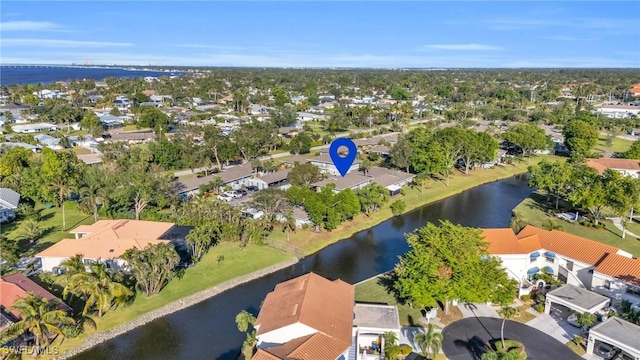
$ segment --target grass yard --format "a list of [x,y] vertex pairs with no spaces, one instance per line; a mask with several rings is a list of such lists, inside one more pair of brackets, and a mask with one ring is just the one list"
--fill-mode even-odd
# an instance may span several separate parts
[[[545,158],[552,160],[565,159],[551,155],[545,155],[532,158],[529,162],[524,161],[511,165],[498,166],[492,169],[477,169],[466,175],[458,173],[452,176],[447,187],[445,180],[433,180],[424,188],[422,193],[415,187],[404,187],[405,195],[395,197],[385,206],[368,217],[361,213],[351,221],[345,222],[332,231],[314,232],[311,228],[306,230],[300,229],[291,234],[291,244],[303,250],[305,254],[311,254],[331,244],[348,237],[360,231],[367,229],[393,217],[391,210],[389,206],[392,202],[399,199],[406,203],[406,212],[427,204],[452,196],[479,185],[510,177],[517,174],[525,173],[529,164],[533,164]],[[280,231],[273,231],[268,238],[277,242],[286,242],[286,234]]]
[[[138,293],[135,299],[130,305],[107,312],[101,319],[95,318],[98,327],[97,331],[92,328],[87,328],[81,336],[71,339],[65,339],[62,344],[53,344],[59,346],[61,353],[81,344],[89,335],[116,327],[134,319],[148,312],[159,308],[172,302],[230,280],[291,259],[290,256],[278,250],[265,246],[249,245],[242,251],[237,244],[223,243],[210,250],[197,265],[187,270],[182,278],[175,278],[158,294],[148,297]],[[220,254],[225,257],[218,265],[217,259]]]
[[410,306],[398,303],[393,294],[389,293],[384,283],[386,278],[383,276],[370,279],[355,286],[355,299],[357,302],[368,303],[374,303],[391,305],[399,307],[398,308],[400,324],[403,326],[417,325],[417,320],[423,316],[421,310],[412,308]]
[[[80,225],[87,224],[93,224],[93,215],[86,214],[76,209],[66,208],[66,222],[67,230],[62,230],[62,209],[58,207],[53,207],[48,209],[42,204],[38,203],[35,209],[40,210],[41,218],[39,225],[45,230],[45,234],[30,250],[30,252],[36,253],[65,238],[72,238],[73,236],[68,231]],[[20,225],[22,221],[15,221],[11,223],[1,225],[1,232],[6,235],[8,240],[15,240],[19,238],[21,234]],[[20,242],[21,249],[26,250],[29,245],[27,239]]]
[[605,225],[605,229],[600,230],[579,225],[563,221],[557,218],[552,218],[546,214],[545,209],[547,208],[546,201],[546,195],[541,192],[536,192],[520,203],[513,211],[520,214],[530,224],[540,227],[550,219],[555,223],[562,225],[563,231],[600,242],[615,246],[636,256],[640,256],[640,240],[629,236],[624,239],[621,238],[622,232],[613,225],[611,221],[605,220],[600,220]]
[[599,139],[594,151],[601,152],[601,153],[608,152],[608,153],[615,152],[620,153],[628,150],[633,142],[628,140],[622,139],[617,137],[613,139],[611,146],[607,146],[606,137],[602,135]]
[[525,324],[526,323],[531,320],[535,318],[535,315],[532,314],[526,311],[527,309],[531,308],[532,301],[527,303],[518,307],[517,308],[519,312],[519,316],[514,317],[510,319],[510,320]]
[[582,355],[586,354],[586,349],[581,345],[577,345],[572,341],[570,341],[566,343],[567,348],[568,347],[575,353],[579,356],[584,356]]

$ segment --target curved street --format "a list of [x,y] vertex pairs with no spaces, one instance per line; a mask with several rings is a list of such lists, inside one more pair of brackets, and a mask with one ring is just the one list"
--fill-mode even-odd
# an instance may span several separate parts
[[[451,360],[478,360],[486,350],[487,343],[493,339],[499,339],[502,320],[497,318],[483,317],[471,317],[454,322],[443,329],[443,350],[447,358]],[[504,330],[505,339],[512,339],[522,342],[525,346],[528,360],[552,360],[561,359],[565,360],[582,359],[567,347],[552,337],[532,327],[513,321],[507,321]]]

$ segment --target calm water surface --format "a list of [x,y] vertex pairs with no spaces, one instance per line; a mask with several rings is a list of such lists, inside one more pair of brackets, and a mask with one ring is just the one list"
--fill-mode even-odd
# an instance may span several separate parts
[[244,309],[256,314],[266,294],[278,283],[311,271],[331,279],[340,278],[352,284],[392,269],[400,256],[409,249],[403,235],[428,222],[436,222],[441,218],[467,226],[480,227],[506,227],[509,223],[512,209],[532,192],[527,186],[526,174],[508,179],[480,186],[444,200],[417,209],[404,215],[384,222],[370,229],[362,231],[345,240],[326,248],[295,265],[259,279],[237,287],[199,304],[161,318],[102,344],[76,357],[75,360],[156,359],[215,359],[234,360],[238,354],[245,335],[238,331],[234,320],[237,313]]
[[158,77],[162,76],[179,75],[179,73],[175,73],[140,70],[128,70],[116,68],[94,68],[72,67],[57,67],[53,66],[49,67],[37,66],[6,66],[0,66],[0,84],[6,86],[14,84],[46,84],[58,81],[69,81],[85,79],[102,80],[108,77],[125,78],[144,77],[149,76]]

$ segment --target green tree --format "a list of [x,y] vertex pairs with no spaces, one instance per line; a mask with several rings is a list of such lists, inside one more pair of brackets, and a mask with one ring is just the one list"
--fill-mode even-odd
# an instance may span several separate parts
[[4,234],[0,234],[0,243],[2,244],[0,247],[0,259],[4,261],[7,265],[11,266],[15,265],[18,261],[20,257],[20,250],[17,241],[13,240],[9,240]]
[[236,315],[235,320],[236,323],[239,331],[242,332],[247,332],[251,326],[252,327],[255,324],[256,318],[254,315],[245,310],[242,310],[241,312]]
[[45,147],[42,153],[42,165],[40,173],[41,177],[47,181],[43,194],[43,198],[48,199],[54,198],[62,210],[63,230],[66,230],[66,217],[64,203],[65,199],[75,190],[78,184],[80,175],[80,167],[76,157],[72,153],[62,152],[59,153]]
[[285,213],[284,218],[282,222],[282,231],[286,233],[287,237],[287,242],[290,242],[290,234],[292,231],[295,232],[297,227],[296,226],[296,222],[294,217],[293,216],[292,210],[288,210],[286,214]]
[[395,86],[397,87],[392,88],[390,92],[391,97],[396,100],[406,100],[410,98],[410,96],[409,92],[405,89],[399,86]]
[[634,141],[629,149],[621,154],[621,157],[627,159],[640,159],[640,139],[635,141]]
[[281,190],[273,188],[268,188],[258,192],[254,195],[253,204],[254,207],[264,212],[264,216],[269,222],[274,223],[276,214],[281,213],[285,213],[290,206],[290,204],[285,192]]
[[434,359],[440,350],[442,345],[443,337],[442,333],[435,331],[436,327],[432,324],[428,324],[425,332],[419,332],[414,335],[414,343],[418,345],[421,351],[420,353],[423,357],[428,358]]
[[114,116],[118,116],[118,117],[122,115],[120,111],[117,107],[113,107],[110,111],[110,115]]
[[190,230],[185,239],[187,244],[191,246],[191,254],[194,261],[199,261],[209,248],[214,245],[216,240],[217,230],[213,224],[205,224],[197,226]]
[[488,242],[484,242],[480,229],[468,228],[453,224],[447,221],[441,221],[440,226],[430,223],[406,236],[411,250],[401,258],[395,269],[397,279],[394,286],[400,297],[419,307],[438,306],[439,301],[445,305],[444,310],[448,315],[450,300],[457,299],[464,302],[506,301],[506,295],[515,296],[516,286],[503,270],[500,260],[488,255]]
[[64,289],[63,296],[70,294],[78,295],[86,299],[82,315],[86,315],[95,308],[98,313],[99,318],[116,303],[123,303],[130,297],[134,295],[132,291],[124,285],[114,280],[113,276],[109,273],[105,264],[98,262],[91,262],[89,266],[90,271],[72,275]]
[[84,115],[80,123],[82,128],[88,131],[92,136],[97,137],[103,133],[104,129],[102,123],[100,119],[93,111],[87,110]]
[[564,127],[563,132],[565,139],[565,144],[570,151],[572,161],[577,162],[581,162],[589,156],[590,151],[597,143],[599,136],[599,131],[597,126],[591,123],[577,119],[568,122]]
[[269,113],[269,117],[272,122],[279,127],[293,126],[297,121],[297,114],[294,107],[290,106],[281,106],[276,108]]
[[550,148],[552,143],[549,137],[545,134],[544,130],[533,124],[517,124],[503,134],[503,138],[510,143],[519,146],[523,151],[523,155],[526,156],[531,155],[534,150],[546,150]]
[[275,105],[279,107],[283,106],[286,104],[291,102],[291,100],[288,93],[283,88],[279,87],[275,87],[272,91],[273,97],[274,95]]
[[603,175],[599,175],[595,169],[585,166],[575,169],[572,178],[573,189],[569,195],[569,200],[578,206],[589,211],[593,218],[595,224],[598,225],[603,210],[609,203],[610,195],[612,183],[614,183],[620,178],[620,174],[614,171],[608,171]]
[[80,200],[80,204],[93,213],[94,218],[94,222],[98,222],[98,207],[108,203],[108,196],[105,183],[103,178],[104,174],[99,168],[91,167],[86,170],[82,180],[84,184],[79,190]]
[[597,319],[596,315],[591,313],[586,312],[584,313],[579,313],[577,316],[576,322],[577,324],[582,330],[584,332],[597,321]]
[[504,305],[504,303],[499,311],[499,314],[502,318],[503,320],[501,326],[501,341],[503,349],[505,349],[506,348],[504,340],[504,326],[506,322],[506,320],[508,320],[512,318],[518,314],[518,309],[510,306],[508,305]]
[[156,245],[149,244],[143,249],[132,248],[126,251],[122,257],[128,262],[131,267],[132,272],[136,280],[136,287],[147,296],[150,296],[159,293],[171,280],[175,275],[174,269],[180,261],[180,257],[172,244],[166,243],[154,244]]
[[143,106],[145,107],[141,107],[141,113],[137,122],[138,128],[151,128],[160,136],[161,133],[168,131],[168,127],[170,119],[169,117],[157,108],[148,106]]
[[17,240],[28,240],[30,244],[33,244],[39,240],[44,233],[44,229],[40,225],[39,221],[32,219],[28,219],[23,222],[19,228]]
[[387,189],[376,183],[372,183],[357,191],[356,194],[360,202],[361,210],[368,216],[369,216],[380,208],[388,201],[390,197]]
[[360,170],[364,173],[362,174],[366,176],[367,172],[374,166],[374,163],[370,160],[367,158],[363,158],[365,159],[360,160],[359,169]]
[[60,309],[61,301],[57,299],[49,300],[43,297],[37,297],[33,293],[29,293],[27,297],[19,299],[8,309],[18,311],[21,315],[21,319],[15,323],[11,324],[7,329],[3,331],[2,340],[14,339],[23,334],[32,334],[34,337],[36,350],[38,351],[43,347],[47,347],[56,336],[65,336],[62,332],[61,327],[65,325],[74,325],[75,322],[65,311]]
[[383,347],[384,355],[384,360],[396,360],[400,352],[398,344],[398,337],[396,333],[391,331],[388,331],[383,334],[384,344],[384,349]]
[[403,169],[407,172],[409,172],[413,150],[410,143],[404,135],[400,135],[395,145],[390,149],[389,154],[390,159],[392,164],[399,169]]
[[544,188],[547,192],[547,200],[549,200],[549,195],[553,193],[556,197],[555,208],[558,209],[559,205],[559,201],[561,193],[565,192],[572,179],[572,169],[570,165],[565,162],[549,162],[543,159],[538,165],[529,166],[530,180],[529,179],[530,186],[535,187]]
[[39,104],[40,102],[40,100],[38,96],[31,94],[26,94],[22,99],[23,103],[27,104],[28,105],[35,106]]
[[310,163],[296,163],[292,169],[287,176],[288,180],[293,185],[302,187],[309,188],[311,184],[320,180],[322,176],[318,167]]
[[401,200],[397,200],[391,204],[390,207],[392,211],[393,215],[400,215],[404,212],[406,208],[406,204]]
[[309,153],[313,142],[312,138],[304,132],[302,132],[296,136],[289,142],[289,146],[291,150],[294,154],[300,154]]

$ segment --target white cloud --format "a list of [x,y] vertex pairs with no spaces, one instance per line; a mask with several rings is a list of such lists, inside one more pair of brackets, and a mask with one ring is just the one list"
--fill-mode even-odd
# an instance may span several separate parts
[[477,44],[430,44],[423,47],[430,49],[446,50],[457,51],[490,51],[501,50],[502,48],[494,46],[489,45]]
[[0,31],[4,32],[15,31],[60,31],[64,30],[62,26],[48,21],[8,21],[0,23]]
[[12,38],[8,39],[4,38],[1,43],[2,47],[35,47],[58,48],[92,47],[126,47],[133,46],[133,43],[112,42],[90,41],[67,40],[57,39],[42,39],[20,38]]
[[564,41],[573,42],[586,41],[592,41],[599,40],[599,37],[585,37],[566,35],[553,35],[551,36],[547,36],[542,38],[547,40]]

